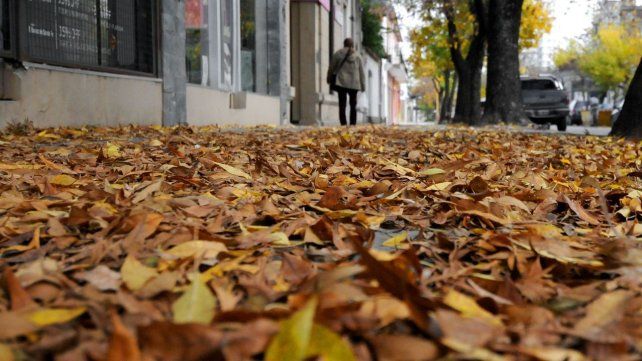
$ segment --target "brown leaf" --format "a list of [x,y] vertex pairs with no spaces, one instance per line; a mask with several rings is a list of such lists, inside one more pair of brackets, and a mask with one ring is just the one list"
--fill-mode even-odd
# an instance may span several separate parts
[[7,290],[10,296],[11,302],[11,310],[15,311],[26,308],[37,306],[31,297],[25,290],[20,283],[20,282],[11,269],[8,267],[3,272],[4,276],[4,280],[6,284]]
[[420,361],[433,360],[437,358],[439,354],[439,348],[431,341],[417,337],[406,335],[377,335],[370,339],[376,352],[377,359],[383,361]]
[[141,353],[138,347],[137,341],[133,333],[125,327],[116,312],[112,310],[111,314],[111,318],[113,330],[109,346],[109,350],[107,356],[107,361],[120,361],[124,360],[133,361],[142,361]]
[[566,195],[564,195],[564,200],[575,213],[583,220],[592,225],[600,225],[600,221],[594,216],[589,213],[578,203],[572,200]]

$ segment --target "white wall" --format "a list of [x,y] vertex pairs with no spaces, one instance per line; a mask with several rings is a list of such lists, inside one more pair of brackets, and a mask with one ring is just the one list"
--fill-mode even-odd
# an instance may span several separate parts
[[382,80],[381,73],[381,62],[371,56],[367,52],[364,55],[364,63],[366,79],[366,92],[363,96],[360,101],[361,102],[360,106],[367,109],[366,116],[378,120],[383,118]]
[[0,101],[0,126],[5,126],[7,122],[31,120],[36,127],[77,126],[90,125],[111,126],[123,124],[139,124],[143,125],[162,124],[162,82],[158,79],[107,74],[26,63],[27,71],[5,70],[5,79],[10,85],[14,101]]
[[230,109],[230,99],[231,93],[210,88],[194,85],[187,85],[187,122],[191,125],[210,125],[214,124],[221,125],[241,126],[254,125],[279,125],[280,121],[280,98],[247,93],[247,101],[245,109]]

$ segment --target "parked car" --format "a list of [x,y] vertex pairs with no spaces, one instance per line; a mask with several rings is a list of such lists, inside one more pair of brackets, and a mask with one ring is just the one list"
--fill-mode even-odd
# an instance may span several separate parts
[[526,114],[530,120],[537,124],[556,124],[558,131],[565,131],[570,112],[569,105],[569,98],[562,85],[554,76],[540,76],[538,77],[521,77],[522,94],[522,98]]
[[579,100],[575,100],[571,102],[570,111],[570,116],[571,124],[576,125],[582,125],[582,121],[581,112],[589,110],[589,104],[587,101]]

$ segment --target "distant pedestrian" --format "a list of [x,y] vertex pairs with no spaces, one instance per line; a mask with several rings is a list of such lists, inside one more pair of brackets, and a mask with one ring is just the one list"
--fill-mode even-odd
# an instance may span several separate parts
[[356,125],[357,117],[357,96],[359,91],[365,91],[365,76],[361,57],[354,48],[354,42],[350,37],[344,40],[344,48],[337,51],[332,57],[328,71],[327,80],[333,90],[337,91],[339,98],[339,118],[342,125],[347,125],[346,116],[346,108],[348,95],[350,100],[350,125]]

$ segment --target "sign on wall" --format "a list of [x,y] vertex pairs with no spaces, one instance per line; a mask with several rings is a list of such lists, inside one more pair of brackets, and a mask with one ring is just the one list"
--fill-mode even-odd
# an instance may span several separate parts
[[83,67],[109,68],[149,73],[154,73],[155,40],[153,2],[146,0],[28,0],[20,2],[21,57],[33,61]]

